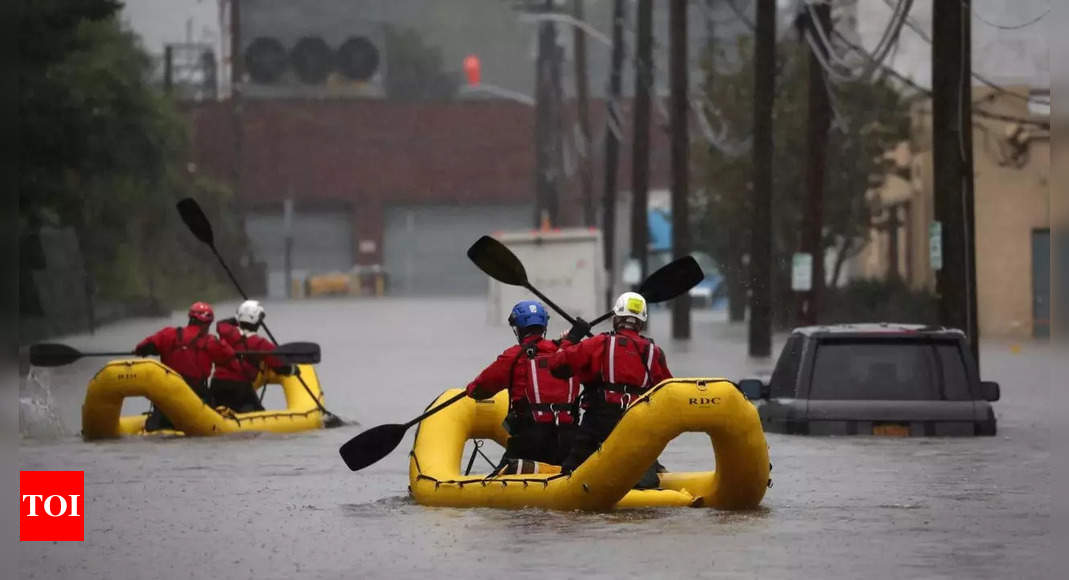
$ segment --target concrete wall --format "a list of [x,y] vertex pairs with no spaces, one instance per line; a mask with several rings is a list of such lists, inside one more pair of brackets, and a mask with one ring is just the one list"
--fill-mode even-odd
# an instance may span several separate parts
[[[1039,127],[974,115],[973,147],[974,151],[975,224],[978,302],[980,331],[983,336],[1029,337],[1033,335],[1032,231],[1049,227],[1049,197],[1050,151],[1049,132]],[[912,111],[909,170],[911,192],[906,196],[907,214],[899,232],[900,246],[900,272],[914,288],[935,291],[935,273],[929,264],[928,228],[934,219],[933,181],[930,102],[917,102]],[[1027,88],[1020,87],[1012,89],[1017,96],[996,93],[987,88],[973,87],[974,110],[1026,119],[1031,117],[1024,97],[1029,94]],[[868,247],[854,260],[852,271],[864,278],[886,276],[888,254],[886,231],[873,230]],[[904,201],[902,193],[891,186],[874,193],[874,201],[886,206]]]

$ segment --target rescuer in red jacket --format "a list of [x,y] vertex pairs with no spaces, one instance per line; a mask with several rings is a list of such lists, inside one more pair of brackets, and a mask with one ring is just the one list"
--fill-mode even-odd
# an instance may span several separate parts
[[[263,407],[255,392],[254,383],[261,370],[261,364],[265,364],[277,372],[288,374],[291,368],[276,357],[250,357],[236,357],[230,364],[216,367],[211,383],[212,405],[228,407],[236,412],[263,411]],[[235,318],[220,320],[216,327],[219,338],[236,352],[253,351],[270,351],[275,349],[274,343],[256,334],[265,316],[264,309],[257,300],[247,300],[238,307]]]
[[[554,376],[575,378],[585,386],[582,401],[585,410],[570,452],[561,466],[566,473],[574,470],[594,452],[609,435],[620,419],[630,402],[660,382],[673,377],[666,363],[663,350],[650,339],[639,334],[648,319],[647,303],[642,296],[633,292],[625,292],[618,297],[613,309],[613,332],[601,334],[583,341],[591,326],[583,320],[578,320],[561,344],[561,349],[549,357],[550,370]],[[635,487],[642,488],[657,487],[659,481],[656,474],[662,468],[656,463]]]
[[[235,352],[230,346],[223,343],[208,331],[214,316],[211,306],[203,302],[196,302],[190,306],[188,325],[183,327],[167,327],[141,341],[135,348],[135,353],[139,356],[158,355],[162,363],[181,375],[198,396],[208,404],[210,398],[206,382],[213,370],[213,365],[222,366],[229,364],[235,359]],[[173,427],[170,421],[155,407],[146,422],[146,430],[150,430]]]
[[548,357],[558,349],[558,343],[544,338],[549,317],[541,303],[533,301],[523,301],[515,305],[508,320],[519,343],[507,349],[466,387],[469,395],[477,399],[487,398],[507,388],[509,392],[510,406],[505,424],[510,434],[499,469],[507,473],[525,472],[522,460],[534,460],[559,466],[570,448],[577,421],[576,401],[579,393],[579,384],[576,380],[555,378],[549,371]]

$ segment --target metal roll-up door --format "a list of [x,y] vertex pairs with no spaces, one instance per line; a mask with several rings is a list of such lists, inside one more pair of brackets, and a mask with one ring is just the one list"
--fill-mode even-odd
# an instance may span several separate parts
[[[291,268],[294,279],[302,280],[308,275],[335,271],[348,272],[354,264],[353,246],[354,234],[352,213],[346,206],[335,209],[303,209],[298,205],[293,218],[293,246],[291,256]],[[252,210],[246,217],[246,231],[256,259],[267,262],[268,295],[273,298],[287,297],[285,282],[285,244],[282,209],[278,208]]]
[[479,236],[499,231],[531,229],[533,206],[526,204],[497,204],[493,205],[465,205],[461,206],[419,205],[394,206],[385,208],[385,224],[383,246],[384,265],[390,280],[389,291],[395,295],[483,295],[487,293],[488,283],[486,276],[467,259],[466,251]]

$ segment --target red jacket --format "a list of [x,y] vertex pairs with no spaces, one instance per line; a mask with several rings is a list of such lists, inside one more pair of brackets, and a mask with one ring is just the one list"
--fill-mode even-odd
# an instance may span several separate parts
[[204,327],[195,324],[183,327],[167,327],[148,337],[138,344],[135,351],[143,352],[147,349],[159,355],[161,362],[186,378],[195,381],[204,381],[210,376],[213,363],[219,367],[225,366],[234,360],[235,352],[230,346],[221,342]]
[[[255,381],[260,371],[260,361],[264,359],[268,367],[277,368],[286,364],[274,357],[236,357],[228,364],[216,367],[214,378],[222,380],[251,383]],[[218,321],[216,329],[221,340],[236,352],[253,351],[270,351],[275,349],[275,345],[270,341],[256,334],[244,335],[236,325],[226,321]]]
[[[531,406],[535,420],[539,422],[553,422],[555,413],[545,405],[552,404],[570,405],[578,396],[580,383],[573,379],[560,379],[550,375],[548,356],[558,350],[557,344],[538,336],[508,348],[490,365],[479,374],[467,387],[468,394],[476,398],[486,398],[506,388],[510,389],[510,402],[523,401]],[[572,420],[570,415],[563,422]]]
[[[574,344],[564,341],[559,351],[549,357],[549,366],[559,374],[570,374],[584,385],[603,385],[609,391],[615,391],[611,385],[625,386],[632,389],[645,390],[673,376],[667,366],[663,350],[652,341],[627,328],[611,333],[601,334]],[[605,396],[607,402],[620,403],[622,393],[607,392]]]

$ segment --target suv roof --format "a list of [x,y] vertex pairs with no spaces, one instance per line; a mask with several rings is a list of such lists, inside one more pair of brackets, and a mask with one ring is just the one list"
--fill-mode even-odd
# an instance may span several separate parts
[[930,336],[934,334],[945,335],[964,336],[963,332],[958,329],[939,326],[881,322],[883,323],[859,323],[811,326],[795,328],[791,333],[809,336],[815,336],[834,335],[839,336],[854,335],[892,334],[901,335],[922,335]]

